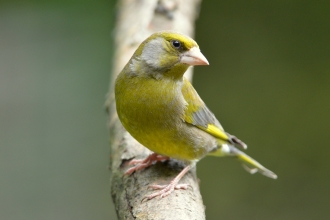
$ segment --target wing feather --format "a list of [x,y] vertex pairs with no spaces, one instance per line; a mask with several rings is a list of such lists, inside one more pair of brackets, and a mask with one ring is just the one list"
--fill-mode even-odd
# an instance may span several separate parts
[[189,123],[195,126],[216,137],[225,141],[229,141],[229,137],[227,133],[225,133],[221,125],[214,115],[207,107],[201,99],[189,81],[184,77],[182,89],[182,93],[184,98],[188,104],[186,109],[185,114],[184,120]]

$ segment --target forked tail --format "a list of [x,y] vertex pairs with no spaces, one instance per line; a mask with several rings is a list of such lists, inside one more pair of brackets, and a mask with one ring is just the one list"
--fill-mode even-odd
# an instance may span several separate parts
[[258,162],[243,152],[239,150],[233,146],[229,144],[218,143],[222,146],[215,151],[209,153],[209,155],[216,156],[232,156],[236,157],[243,163],[243,167],[250,173],[253,174],[257,172],[261,173],[263,175],[273,179],[277,179],[277,175],[263,166]]
[[263,175],[273,179],[277,179],[277,175],[263,166],[258,162],[246,154],[237,149],[233,147],[232,146],[233,153],[242,163],[243,161],[243,166],[249,173],[253,174],[257,172],[261,173]]

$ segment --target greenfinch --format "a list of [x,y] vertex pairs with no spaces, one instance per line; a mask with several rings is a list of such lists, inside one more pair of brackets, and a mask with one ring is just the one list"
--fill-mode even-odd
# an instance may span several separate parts
[[221,156],[232,156],[237,158],[244,164],[246,169],[252,173],[258,172],[273,179],[278,178],[275,174],[235,147],[248,148],[243,142],[234,136],[226,133],[214,115],[206,106],[191,84],[183,75],[189,66],[202,65],[209,65],[208,61],[200,51],[199,47],[195,41],[189,37],[174,31],[162,31],[153,34],[142,42],[129,61],[117,77],[115,84],[115,97],[118,116],[123,126],[136,140],[149,149],[154,152],[145,159],[139,160],[133,160],[129,163],[135,166],[127,170],[126,175],[145,168],[151,165],[156,161],[162,161],[171,158],[183,161],[186,166],[168,185],[151,185],[152,189],[160,189],[146,198],[151,199],[157,196],[165,197],[176,189],[187,189],[187,184],[179,184],[180,179],[201,159],[206,155]]

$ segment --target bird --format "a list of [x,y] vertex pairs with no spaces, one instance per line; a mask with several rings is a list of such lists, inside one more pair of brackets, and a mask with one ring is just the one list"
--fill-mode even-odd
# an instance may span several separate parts
[[209,65],[208,60],[201,52],[197,43],[190,37],[175,31],[167,30],[154,33],[141,43],[123,69],[118,75],[115,82],[115,98],[117,114],[124,128],[141,144],[153,152],[146,159],[133,159],[128,163],[133,166],[124,173],[128,175],[148,167],[158,161],[165,161],[171,158],[183,161],[185,166],[179,174],[168,185],[154,185],[148,186],[157,191],[145,197],[149,200],[158,196],[162,198],[167,196],[177,189],[187,189],[188,184],[179,184],[180,179],[204,157],[208,155],[221,157],[226,156],[236,157],[251,174],[258,172],[270,178],[276,179],[277,175],[240,150],[248,148],[246,144],[235,136],[225,132],[222,126],[200,97],[190,82],[183,75],[190,66]]

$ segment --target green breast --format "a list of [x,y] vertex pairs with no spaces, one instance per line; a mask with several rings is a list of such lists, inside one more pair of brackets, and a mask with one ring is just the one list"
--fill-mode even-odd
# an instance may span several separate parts
[[138,141],[146,147],[155,152],[164,155],[183,160],[192,160],[197,159],[206,153],[200,143],[197,143],[193,135],[194,128],[184,122],[185,101],[181,93],[182,82],[178,81],[163,79],[161,81],[149,78],[140,78],[136,77],[130,78],[124,75],[120,75],[116,82],[116,92],[115,90],[117,112],[120,119],[126,130]]

